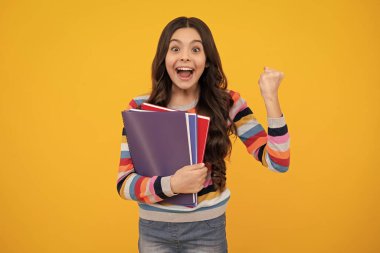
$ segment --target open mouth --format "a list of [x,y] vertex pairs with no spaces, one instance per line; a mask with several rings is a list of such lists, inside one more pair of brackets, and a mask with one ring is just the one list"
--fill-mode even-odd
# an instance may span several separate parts
[[193,68],[185,67],[180,67],[176,68],[177,75],[178,75],[180,79],[185,80],[187,80],[191,78],[194,71],[194,69]]

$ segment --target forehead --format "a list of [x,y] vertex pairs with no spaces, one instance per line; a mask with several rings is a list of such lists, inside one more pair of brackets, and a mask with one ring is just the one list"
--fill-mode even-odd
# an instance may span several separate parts
[[184,43],[186,44],[194,42],[202,42],[201,38],[197,30],[193,28],[179,28],[181,29],[177,29],[173,34],[170,40],[170,42],[175,41],[180,43]]

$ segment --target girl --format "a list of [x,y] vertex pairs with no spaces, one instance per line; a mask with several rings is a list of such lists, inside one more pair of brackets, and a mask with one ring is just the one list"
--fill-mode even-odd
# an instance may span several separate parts
[[[180,167],[173,176],[163,176],[145,177],[135,173],[129,150],[124,127],[122,134],[121,154],[117,184],[118,193],[122,199],[137,201],[139,208],[139,236],[138,247],[140,252],[168,253],[173,252],[227,252],[225,211],[231,193],[226,186],[226,169],[225,158],[231,154],[231,143],[229,136],[233,134],[241,139],[250,155],[264,166],[275,172],[286,172],[289,167],[290,151],[289,147],[290,141],[287,126],[278,101],[278,88],[284,73],[265,67],[259,79],[259,87],[267,109],[268,135],[238,92],[227,89],[227,81],[211,31],[205,23],[197,18],[178,17],[168,23],[162,32],[152,66],[152,91],[133,98],[130,102],[128,108],[140,108],[141,103],[146,102],[178,110],[197,113],[211,117],[204,159],[204,163]],[[198,206],[193,208],[159,203],[163,200],[180,193],[198,193]]]

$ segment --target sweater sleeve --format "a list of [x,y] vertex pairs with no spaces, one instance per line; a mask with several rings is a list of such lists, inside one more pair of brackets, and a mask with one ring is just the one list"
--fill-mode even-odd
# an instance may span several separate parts
[[234,104],[230,111],[230,117],[236,125],[237,129],[237,134],[239,138],[244,144],[247,150],[257,161],[261,162],[262,165],[275,172],[284,172],[288,171],[290,162],[290,137],[284,115],[277,118],[273,118],[267,117],[268,125],[268,134],[256,118],[252,111],[248,106],[246,102],[240,95],[238,92],[229,91],[234,101]]
[[[159,202],[176,194],[171,191],[170,180],[171,176],[163,176],[165,177],[158,176],[148,177],[140,175],[135,172],[134,166],[130,155],[125,128],[123,127],[121,139],[121,151],[117,179],[117,190],[120,197],[126,200],[134,200],[138,202],[149,204]],[[137,107],[135,101],[131,101],[128,108],[129,109]]]

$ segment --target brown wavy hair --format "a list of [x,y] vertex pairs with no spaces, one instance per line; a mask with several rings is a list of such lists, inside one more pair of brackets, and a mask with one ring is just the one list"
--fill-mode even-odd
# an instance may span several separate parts
[[204,160],[205,164],[212,165],[212,172],[211,176],[213,181],[214,190],[224,191],[226,182],[226,164],[224,159],[228,156],[230,158],[232,146],[229,136],[237,132],[236,127],[232,119],[229,118],[229,111],[233,104],[233,100],[227,91],[227,80],[222,68],[221,60],[218,52],[210,28],[201,20],[194,17],[186,17],[182,16],[174,19],[167,24],[163,30],[160,36],[155,56],[152,65],[152,91],[147,102],[161,106],[167,106],[171,98],[172,81],[167,72],[165,65],[165,59],[168,49],[170,40],[174,32],[180,28],[193,28],[197,30],[202,40],[208,66],[204,71],[201,76],[198,83],[200,86],[200,94],[196,108],[196,113],[210,117],[210,123],[205,152]]

